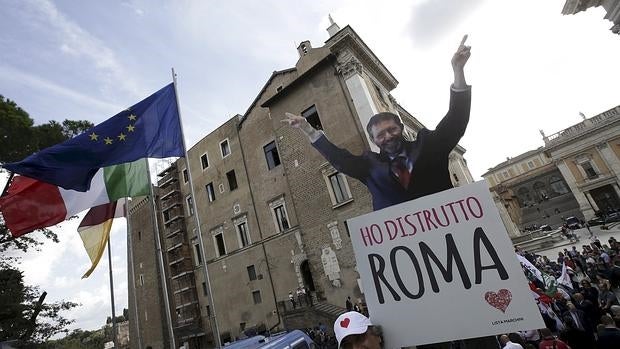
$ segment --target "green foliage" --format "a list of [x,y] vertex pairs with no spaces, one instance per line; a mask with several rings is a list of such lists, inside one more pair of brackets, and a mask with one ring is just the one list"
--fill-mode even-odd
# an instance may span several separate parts
[[[17,251],[27,252],[38,249],[47,240],[58,242],[58,236],[49,229],[37,230],[42,234],[29,234],[13,239],[0,216],[0,342],[6,340],[19,340],[18,347],[41,347],[41,343],[60,333],[68,333],[67,326],[74,322],[63,317],[60,313],[77,307],[76,303],[63,301],[50,303],[44,303],[44,292],[39,291],[38,287],[24,285],[22,272],[14,266],[19,259],[6,252]],[[93,126],[91,122],[66,120],[61,123],[54,121],[35,126],[32,118],[14,102],[0,95],[0,163],[19,161],[35,152],[80,134]],[[102,344],[93,347],[102,348]]]
[[0,163],[19,161],[35,152],[63,141],[84,132],[94,126],[91,122],[83,120],[65,120],[61,123],[54,121],[35,126],[33,120],[26,111],[17,106],[15,102],[7,99],[0,94]]
[[60,333],[68,333],[66,327],[74,322],[63,317],[60,313],[78,306],[76,303],[63,301],[50,303],[46,303],[40,299],[42,295],[38,288],[24,285],[22,272],[14,268],[7,267],[0,270],[0,341],[9,340],[21,340],[30,343],[41,343]]

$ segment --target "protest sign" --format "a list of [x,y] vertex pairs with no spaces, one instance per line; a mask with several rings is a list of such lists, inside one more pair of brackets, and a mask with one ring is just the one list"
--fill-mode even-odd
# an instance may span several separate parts
[[470,185],[456,188],[390,207],[348,220],[351,238],[372,322],[382,326],[387,349],[513,332],[519,330],[543,328],[544,324],[505,229],[485,182],[481,181]]

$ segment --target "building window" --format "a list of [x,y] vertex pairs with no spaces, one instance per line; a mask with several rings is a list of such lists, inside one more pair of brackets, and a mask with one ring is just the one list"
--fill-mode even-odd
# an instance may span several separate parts
[[564,182],[560,177],[556,176],[552,176],[550,179],[550,187],[552,191],[558,194],[565,194],[569,192],[569,191]]
[[138,235],[137,233],[138,237],[138,241],[141,241],[141,231],[138,231]]
[[184,183],[188,183],[189,179],[188,173],[187,169],[183,169],[182,173],[183,177],[183,179]]
[[194,213],[194,211],[193,200],[191,196],[187,196],[186,198],[187,210],[188,216],[192,216]]
[[234,170],[232,170],[228,172],[227,171],[226,175],[228,182],[229,186],[229,190],[232,191],[238,188],[238,186],[235,173]]
[[257,280],[257,276],[256,272],[255,267],[254,265],[249,265],[251,266],[247,266],[247,270],[249,279],[251,281]]
[[[213,235],[214,242],[216,253],[218,257],[225,255],[226,255],[226,249],[223,236],[223,232],[219,232],[219,233]],[[221,228],[220,231],[222,230]]]
[[143,274],[139,274],[139,280],[140,286],[144,286],[144,278]]
[[308,123],[316,129],[318,130],[322,130],[323,129],[319,116],[318,112],[315,105],[312,105],[311,107],[302,112],[302,116],[306,119]]
[[535,166],[534,167],[534,162],[532,161],[528,161],[528,162],[527,164],[529,169],[533,169]]
[[215,194],[213,183],[211,182],[206,185],[206,189],[209,201],[209,202],[213,202],[216,199]]
[[580,164],[584,171],[588,179],[592,179],[597,177],[598,175],[597,171],[595,170],[590,161],[584,161],[580,163]]
[[206,282],[202,282],[203,295],[206,296],[208,295],[207,283]]
[[208,168],[209,166],[208,156],[206,152],[205,154],[202,155],[200,159],[201,161],[201,165],[203,170]]
[[252,295],[254,303],[254,304],[258,304],[262,303],[262,300],[261,295],[259,290],[255,290],[257,291],[252,291]]
[[330,191],[333,196],[333,200],[332,200],[334,204],[338,204],[347,201],[352,198],[344,175],[340,173],[336,172],[328,176],[330,187]]
[[239,247],[242,248],[247,246],[251,243],[249,237],[249,235],[247,226],[247,222],[242,222],[236,225],[236,229],[238,234],[239,243]]
[[168,210],[164,211],[163,212],[163,216],[164,222],[166,222],[170,220],[170,214]]
[[282,232],[290,228],[290,226],[288,220],[287,213],[284,204],[280,204],[272,209],[274,217],[276,221],[276,227],[278,228],[278,232]]
[[210,317],[211,315],[211,310],[209,305],[206,305],[206,309],[207,317]]
[[225,141],[220,142],[220,146],[221,154],[222,158],[224,158],[229,155],[230,155],[230,148],[228,139],[224,140]]
[[266,161],[267,161],[268,169],[270,170],[281,164],[277,147],[276,148],[275,140],[264,146],[264,150]]
[[504,171],[503,170],[502,175],[504,179],[509,179],[510,177],[509,173],[507,172],[509,171]]
[[195,259],[193,260],[195,261],[195,265],[198,266],[202,264],[202,255],[200,250],[200,246],[196,241],[194,244]]

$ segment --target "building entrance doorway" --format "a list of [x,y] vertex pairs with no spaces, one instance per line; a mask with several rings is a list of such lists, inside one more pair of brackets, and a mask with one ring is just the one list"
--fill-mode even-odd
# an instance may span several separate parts
[[306,260],[301,263],[300,268],[300,272],[303,280],[304,286],[308,288],[308,290],[313,291],[315,291],[315,287],[308,260]]
[[606,185],[589,191],[600,211],[605,212],[615,209],[620,209],[620,201],[612,186],[613,185]]

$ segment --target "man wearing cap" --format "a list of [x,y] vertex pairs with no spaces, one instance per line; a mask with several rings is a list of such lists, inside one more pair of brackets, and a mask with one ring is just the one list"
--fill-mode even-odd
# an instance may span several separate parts
[[374,326],[366,316],[354,311],[350,311],[339,316],[334,324],[334,331],[338,344],[338,348],[343,349],[382,349],[382,340],[379,329]]
[[451,88],[449,111],[433,132],[426,129],[420,130],[415,141],[407,141],[403,135],[404,126],[398,115],[390,112],[379,113],[370,118],[367,127],[369,138],[380,149],[379,153],[368,151],[361,155],[354,155],[330,142],[322,131],[314,129],[302,116],[286,113],[286,118],[281,121],[303,131],[317,150],[339,171],[359,180],[367,186],[372,196],[374,210],[380,209],[452,188],[451,178],[448,169],[448,156],[463,135],[469,119],[471,100],[471,88],[465,82],[464,67],[470,56],[470,46],[465,46],[466,34],[452,59],[452,65],[454,73],[454,82]]

